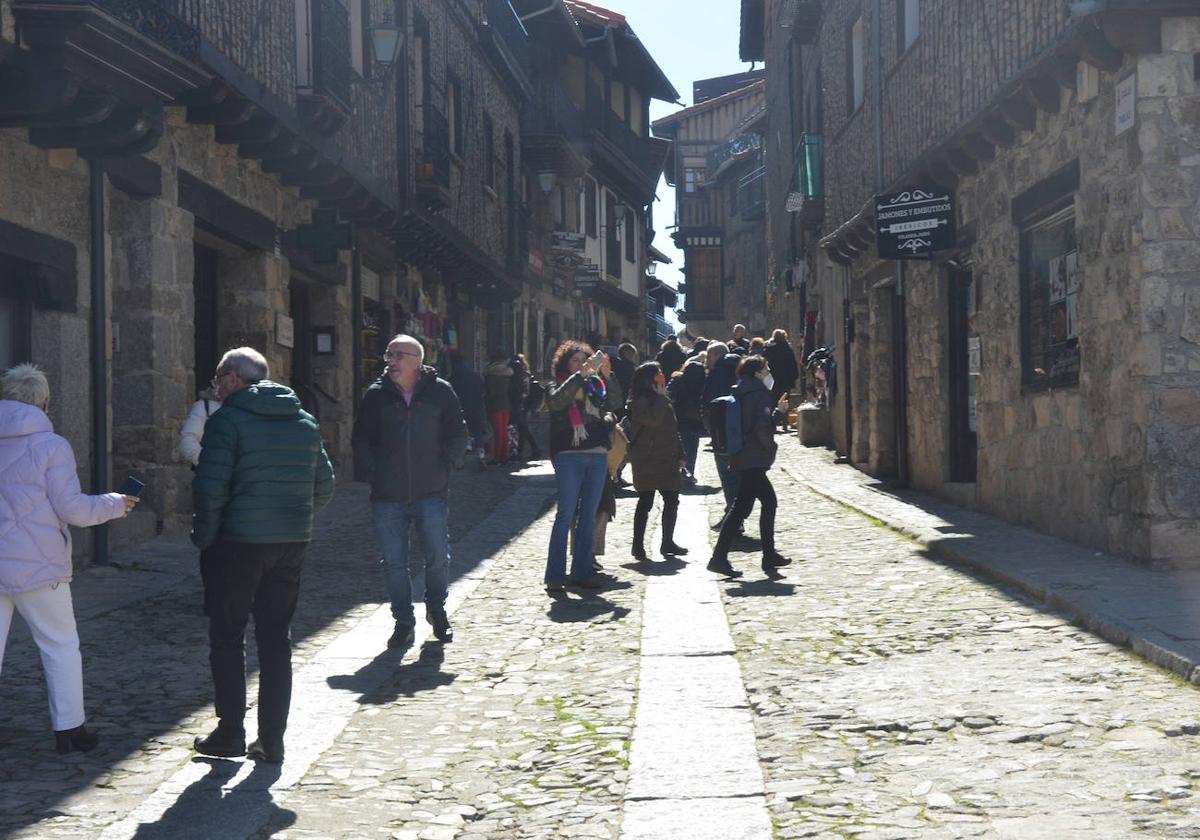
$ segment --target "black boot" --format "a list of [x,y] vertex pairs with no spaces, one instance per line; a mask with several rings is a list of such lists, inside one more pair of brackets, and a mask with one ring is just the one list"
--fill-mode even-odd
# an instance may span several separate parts
[[208,736],[198,737],[194,740],[194,747],[197,752],[207,756],[229,758],[245,756],[246,750],[244,727],[220,720],[217,726]]
[[631,555],[637,562],[648,562],[649,558],[645,550],[644,544],[648,518],[648,511],[643,511],[640,507],[635,510],[632,547]]
[[666,497],[662,518],[662,540],[660,548],[660,553],[665,556],[669,555],[680,556],[687,555],[688,550],[676,544],[673,539],[673,535],[677,519],[678,509],[678,494],[672,494]]
[[75,728],[67,730],[55,731],[56,753],[61,754],[68,754],[72,752],[87,752],[95,748],[98,742],[98,736],[86,729],[83,724]]

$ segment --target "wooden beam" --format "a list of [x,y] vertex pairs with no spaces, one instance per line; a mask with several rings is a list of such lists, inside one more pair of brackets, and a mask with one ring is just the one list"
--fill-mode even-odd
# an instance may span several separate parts
[[1047,63],[1047,71],[1056,81],[1062,87],[1073,91],[1077,82],[1077,66],[1079,59],[1077,55],[1065,54],[1060,54],[1049,59]]
[[128,147],[146,137],[154,128],[155,123],[152,115],[142,108],[132,105],[123,105],[115,109],[111,116],[99,124],[82,126],[36,127],[30,129],[30,142],[45,148],[74,148],[81,151],[109,151]]
[[358,186],[349,176],[340,175],[330,184],[301,186],[301,198],[323,201],[328,201],[345,199],[351,196]]
[[1098,26],[1090,25],[1083,29],[1080,39],[1080,46],[1083,59],[1099,69],[1109,72],[1116,72],[1123,65],[1123,53],[1108,41],[1104,32]]
[[1052,75],[1040,75],[1034,77],[1027,82],[1025,87],[1028,97],[1035,105],[1048,113],[1059,113],[1061,106],[1061,87]]
[[995,146],[1010,147],[1015,146],[1016,139],[1014,131],[1004,119],[998,115],[985,118],[981,126],[981,135],[987,142]]
[[1162,51],[1162,17],[1148,12],[1114,11],[1104,15],[1102,31],[1104,38],[1111,46],[1125,53],[1137,54],[1158,53]]
[[987,140],[981,133],[973,133],[965,136],[963,140],[963,151],[977,161],[984,162],[991,161],[995,156],[995,145]]
[[944,158],[947,165],[959,175],[975,175],[978,171],[978,164],[976,160],[961,150],[955,149],[950,149],[945,153]]
[[275,138],[266,142],[256,143],[244,143],[239,145],[239,155],[246,158],[263,160],[276,159],[288,159],[293,158],[301,151],[298,139],[288,132],[282,132]]
[[321,161],[320,155],[310,149],[301,148],[292,157],[264,158],[261,163],[264,172],[281,174],[285,183],[288,182],[289,177],[298,177],[306,173],[311,173],[317,168]]
[[928,169],[929,174],[935,183],[948,189],[956,189],[959,179],[957,174],[946,164],[939,161],[934,161],[929,164]]
[[327,163],[319,163],[313,167],[294,171],[290,169],[283,171],[281,182],[287,186],[300,187],[331,184],[337,181],[341,176],[341,172],[335,165]]
[[79,86],[72,76],[61,70],[43,74],[33,74],[13,68],[0,68],[0,118],[7,119],[5,124],[18,125],[24,124],[19,122],[7,122],[8,118],[24,119],[32,115],[49,114],[70,106],[79,94]]
[[243,123],[227,125],[217,125],[214,137],[218,143],[232,145],[258,145],[270,143],[279,137],[282,131],[282,126],[276,118],[258,108],[249,120]]
[[1036,126],[1036,109],[1021,96],[1011,96],[1000,102],[999,107],[1000,114],[1014,129],[1025,130],[1033,130]]
[[0,127],[67,126],[77,126],[98,124],[111,116],[120,101],[115,95],[104,91],[84,91],[75,97],[74,101],[62,108],[45,114],[31,114],[23,116],[0,116]]
[[187,121],[194,124],[229,125],[237,125],[249,121],[258,109],[252,102],[238,98],[228,98],[222,101],[209,105],[192,106],[188,108]]

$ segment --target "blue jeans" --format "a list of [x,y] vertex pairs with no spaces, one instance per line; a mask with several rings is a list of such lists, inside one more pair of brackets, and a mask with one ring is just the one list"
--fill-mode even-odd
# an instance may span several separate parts
[[680,428],[679,435],[684,450],[686,466],[688,473],[694,476],[701,434],[700,428]]
[[573,518],[578,514],[575,526],[570,578],[583,581],[593,574],[592,564],[595,523],[607,472],[607,457],[605,453],[571,454],[558,453],[553,461],[558,491],[556,515],[551,536],[544,582],[566,582],[566,562],[568,535]]
[[449,582],[450,554],[448,528],[448,500],[444,497],[434,495],[410,502],[373,501],[372,509],[375,531],[384,556],[385,570],[393,618],[398,623],[414,625],[413,589],[409,571],[409,527],[415,525],[425,558],[425,587],[424,602],[428,613],[444,612]]

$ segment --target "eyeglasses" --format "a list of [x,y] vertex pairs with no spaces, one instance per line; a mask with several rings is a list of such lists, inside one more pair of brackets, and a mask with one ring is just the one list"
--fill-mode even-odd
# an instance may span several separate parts
[[219,388],[220,380],[234,371],[217,372],[210,381],[210,388],[215,391]]
[[411,356],[421,358],[421,354],[413,352],[403,351],[396,351],[386,350],[383,356],[388,359],[397,359],[404,356]]

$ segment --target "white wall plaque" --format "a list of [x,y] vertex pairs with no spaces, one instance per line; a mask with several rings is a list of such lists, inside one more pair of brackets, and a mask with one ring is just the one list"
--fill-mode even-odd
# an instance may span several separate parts
[[294,348],[294,323],[292,318],[282,313],[276,312],[276,343],[287,348]]
[[1117,136],[1134,127],[1136,123],[1136,103],[1137,99],[1136,84],[1136,74],[1131,74],[1118,82],[1116,88],[1115,132]]

